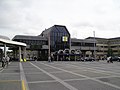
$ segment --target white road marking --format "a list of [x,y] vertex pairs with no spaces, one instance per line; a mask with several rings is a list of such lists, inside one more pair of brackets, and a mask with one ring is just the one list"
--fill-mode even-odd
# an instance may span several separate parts
[[3,72],[4,69],[1,69],[0,72]]
[[51,80],[47,81],[32,81],[27,83],[43,83],[54,82],[58,82],[55,80]]
[[[1,69],[0,67],[0,72],[2,72],[6,69],[2,67]],[[9,62],[10,65],[12,62]]]
[[[94,70],[90,72],[96,72],[97,73],[101,72],[102,73],[108,75],[111,73],[111,74],[115,74],[120,75],[120,73],[117,73],[109,71],[100,70],[92,68],[90,68],[83,66],[85,67],[82,66],[82,68],[92,70]],[[72,64],[68,64],[68,65],[82,69],[81,68],[81,67],[77,66]],[[99,68],[100,68],[100,67],[99,66]]]
[[66,70],[56,67],[46,64],[42,63],[39,64],[43,64],[43,65],[51,67],[56,69],[61,70],[65,72],[66,72],[76,75],[81,76],[86,78],[100,83],[103,84],[110,86],[115,88],[120,89],[120,87],[116,85],[105,82],[98,80],[95,78],[91,78],[87,76],[79,74]]
[[74,87],[60,79],[51,74],[44,70],[40,68],[34,64],[30,62],[29,63],[35,67],[40,70],[54,79],[66,87],[71,90],[78,90],[78,89]]

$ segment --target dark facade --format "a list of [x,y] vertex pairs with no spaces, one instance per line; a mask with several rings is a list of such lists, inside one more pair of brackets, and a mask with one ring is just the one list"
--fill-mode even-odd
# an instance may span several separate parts
[[40,36],[46,37],[48,40],[49,42],[50,40],[50,47],[52,52],[57,51],[61,49],[63,50],[67,48],[69,49],[70,47],[70,34],[65,26],[58,25],[54,25],[54,26],[50,28],[43,31]]
[[22,42],[27,44],[27,49],[31,49],[36,50],[43,49],[42,46],[44,45],[48,45],[48,42],[46,38],[41,36],[29,36],[21,35],[17,35],[12,39],[15,41]]
[[2,49],[0,49],[0,61],[2,61],[3,53]]

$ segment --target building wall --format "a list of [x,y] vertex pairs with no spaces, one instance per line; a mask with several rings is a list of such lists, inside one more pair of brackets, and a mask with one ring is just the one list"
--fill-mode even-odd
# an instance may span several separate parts
[[120,38],[117,39],[117,40],[113,38],[111,39],[97,39],[97,41],[98,41],[96,45],[98,49],[97,55],[102,55],[100,56],[104,55],[108,55],[109,50],[111,50],[112,55],[115,56],[120,56]]
[[[29,37],[31,36],[26,36],[26,38],[22,38],[22,36],[17,38],[16,36],[14,39],[15,41],[19,41],[27,44],[27,50],[29,50],[32,52],[30,53],[28,51],[28,57],[29,55],[30,54],[33,56],[36,55],[39,57],[45,56],[47,59],[48,54],[49,44],[49,38],[50,40],[50,48],[51,50],[49,51],[53,52],[57,51],[61,49],[63,50],[67,48],[68,49],[80,50],[85,57],[85,54],[92,54],[92,56],[95,49],[96,53],[96,54],[99,58],[99,56],[104,58],[105,57],[109,54],[108,53],[109,49],[111,49],[113,53],[113,55],[118,55],[116,56],[120,55],[120,38],[104,39],[106,38],[95,38],[95,42],[94,39],[94,37],[90,37],[86,39],[78,39],[72,38],[71,40],[70,35],[70,34],[66,27],[64,26],[59,25],[55,25],[49,28],[44,30],[37,38],[37,36]],[[63,41],[63,37],[67,37],[67,41]],[[39,58],[42,59],[44,58]],[[95,43],[95,47],[94,45]]]

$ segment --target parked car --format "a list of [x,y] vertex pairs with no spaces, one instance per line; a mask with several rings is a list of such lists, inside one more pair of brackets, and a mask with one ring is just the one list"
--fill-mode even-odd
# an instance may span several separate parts
[[120,61],[120,57],[115,56],[110,58],[112,59],[110,60],[115,61]]
[[93,61],[96,60],[92,57],[85,57],[85,61]]
[[69,54],[70,52],[70,50],[69,49],[65,49],[64,52],[64,54]]
[[63,50],[59,50],[58,53],[59,54],[63,54]]

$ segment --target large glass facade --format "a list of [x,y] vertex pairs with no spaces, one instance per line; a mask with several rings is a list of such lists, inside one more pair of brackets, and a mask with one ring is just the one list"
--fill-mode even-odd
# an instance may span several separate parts
[[[51,51],[54,52],[52,51],[57,51],[61,49],[63,50],[67,48],[69,49],[70,47],[70,35],[68,31],[67,31],[65,27],[57,26],[58,27],[54,27],[52,31],[50,33],[50,41]],[[66,38],[65,39],[65,40],[62,39]]]

